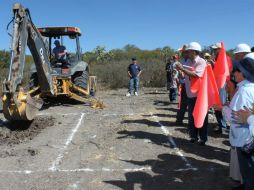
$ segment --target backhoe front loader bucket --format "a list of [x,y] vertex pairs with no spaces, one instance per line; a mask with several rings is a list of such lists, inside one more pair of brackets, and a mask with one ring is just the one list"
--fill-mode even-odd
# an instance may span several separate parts
[[[27,94],[26,94],[22,92],[17,92],[19,93],[15,96],[9,96],[5,94],[3,97],[3,112],[6,119],[10,121],[17,120],[29,120],[27,121],[33,120],[39,110],[42,106],[43,102],[40,98],[37,98],[31,97],[29,93]],[[14,99],[13,97],[15,97],[15,101]]]

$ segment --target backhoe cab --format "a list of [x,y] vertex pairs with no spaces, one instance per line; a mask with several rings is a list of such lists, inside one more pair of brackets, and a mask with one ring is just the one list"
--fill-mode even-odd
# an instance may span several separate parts
[[[32,21],[29,10],[24,8],[21,4],[17,3],[13,7],[13,20],[12,18],[13,27],[11,47],[11,56],[8,76],[3,83],[3,94],[2,98],[3,102],[3,111],[4,115],[7,120],[32,120],[35,116],[37,112],[42,106],[44,97],[55,97],[64,96],[83,102],[90,102],[92,107],[104,107],[103,103],[90,97],[96,91],[96,77],[88,75],[88,64],[82,61],[79,42],[79,38],[81,35],[80,29],[76,27],[55,27],[37,28]],[[65,37],[76,41],[76,52],[67,56],[67,60],[68,64],[64,66],[57,60],[55,60],[52,54],[52,40],[59,39],[63,43]],[[34,60],[34,67],[32,68],[30,86],[29,90],[27,90],[23,83],[23,73],[25,62],[25,53],[26,47],[28,47]]]
[[[54,86],[54,92],[53,96],[65,95],[80,101],[85,101],[84,97],[94,96],[96,91],[96,76],[89,76],[89,71],[87,63],[81,60],[81,54],[79,38],[81,35],[81,30],[77,27],[45,27],[43,28],[38,28],[38,30],[43,37],[45,42],[48,47],[49,51],[49,59],[52,71],[51,74],[55,82],[56,86]],[[59,60],[55,58],[53,54],[54,42],[56,40],[60,40],[61,45],[65,45],[65,41],[69,40],[70,43],[74,44],[75,52],[70,52],[68,46],[66,46],[67,50],[67,55],[65,59],[65,64]],[[36,68],[33,64],[31,71],[30,87],[35,88],[39,85]],[[69,86],[68,80],[74,84],[73,88],[77,90],[82,91],[82,95],[78,97],[73,95],[68,92]],[[46,96],[50,96],[47,93]]]

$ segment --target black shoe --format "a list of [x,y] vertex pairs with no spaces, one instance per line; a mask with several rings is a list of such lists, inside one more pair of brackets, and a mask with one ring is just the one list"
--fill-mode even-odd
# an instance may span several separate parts
[[244,184],[241,184],[241,185],[234,187],[231,188],[231,190],[244,190],[245,188]]
[[201,139],[198,143],[199,145],[204,146],[205,146],[205,144],[206,142],[202,140]]
[[218,134],[222,134],[222,129],[218,128],[214,130],[214,133]]
[[183,126],[183,122],[181,121],[177,121],[173,124],[176,126]]
[[190,143],[194,143],[198,141],[197,140],[193,138],[192,137],[189,141]]

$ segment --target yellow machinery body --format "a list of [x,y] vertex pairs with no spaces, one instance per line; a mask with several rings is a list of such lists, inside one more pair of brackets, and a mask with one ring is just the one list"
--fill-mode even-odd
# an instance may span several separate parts
[[[42,106],[43,102],[42,98],[50,95],[48,94],[43,94],[39,91],[39,87],[30,91],[26,92],[25,93],[22,89],[15,94],[11,96],[4,94],[2,98],[3,102],[3,111],[4,115],[7,120],[32,120],[38,112]],[[100,101],[94,98],[90,97],[91,90],[94,91],[96,90],[96,76],[90,76],[89,81],[88,88],[86,89],[81,88],[73,84],[70,77],[65,77],[53,76],[54,97],[61,96],[66,96],[72,99],[82,102],[89,102],[91,107],[96,108],[105,108],[104,104]]]

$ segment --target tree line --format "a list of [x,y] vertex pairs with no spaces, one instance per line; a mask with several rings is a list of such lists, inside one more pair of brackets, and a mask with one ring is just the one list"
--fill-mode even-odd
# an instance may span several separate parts
[[[165,65],[168,58],[177,53],[174,49],[169,46],[166,46],[162,48],[157,48],[153,50],[145,50],[141,49],[134,45],[129,44],[120,49],[115,49],[107,51],[105,46],[97,46],[94,50],[85,52],[82,55],[82,60],[88,63],[90,71],[90,75],[96,75],[99,83],[99,87],[104,88],[124,88],[128,86],[127,66],[131,63],[131,57],[136,57],[143,71],[140,82],[141,86],[150,87],[161,87],[165,86],[166,78],[164,74],[165,70]],[[0,80],[2,81],[7,74],[10,61],[10,51],[0,50],[0,63],[1,75]],[[26,55],[26,64],[25,68],[24,75],[29,76],[29,71],[30,66],[33,62],[33,59],[31,55]],[[209,52],[209,47],[205,47],[202,53]],[[228,50],[228,54],[232,57],[232,50]]]

